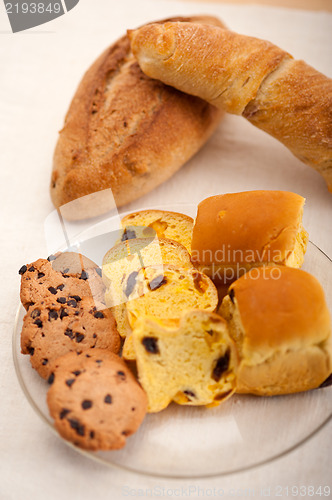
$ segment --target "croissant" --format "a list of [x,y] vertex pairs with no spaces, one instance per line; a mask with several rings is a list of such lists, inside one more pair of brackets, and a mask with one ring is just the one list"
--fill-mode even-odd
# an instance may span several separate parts
[[168,22],[162,25],[152,24],[129,32],[132,50],[145,74],[182,91],[202,98],[227,112],[244,116],[253,124],[279,140],[298,158],[315,169],[324,177],[330,192],[332,192],[332,80],[314,69],[303,61],[293,59],[291,55],[269,42],[255,38],[241,35],[219,27],[189,23]]

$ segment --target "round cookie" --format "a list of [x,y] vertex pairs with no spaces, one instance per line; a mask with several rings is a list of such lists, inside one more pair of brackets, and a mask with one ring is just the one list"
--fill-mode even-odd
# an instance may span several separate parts
[[101,310],[91,297],[81,297],[77,296],[69,298],[59,296],[56,301],[41,301],[30,307],[24,318],[21,336],[21,348],[23,354],[30,354],[31,364],[43,378],[48,378],[50,374],[50,366],[54,360],[70,351],[81,352],[89,348],[99,348],[108,349],[113,352],[118,353],[120,349],[121,343],[113,315],[108,309]]
[[90,450],[102,450],[121,449],[126,443],[126,438],[135,432],[140,425],[146,413],[147,405],[147,398],[144,392],[124,362],[116,355],[108,351],[99,349],[91,349],[79,354],[72,352],[58,359],[53,365],[54,373],[51,387],[48,392],[47,399],[50,413],[55,422],[55,427],[63,438],[82,448]]
[[90,259],[83,255],[79,253],[75,252],[59,252],[54,255],[50,255],[47,260],[49,260],[52,264],[52,266],[55,271],[59,271],[63,273],[79,277],[83,270],[87,271],[89,270],[98,268],[97,264]]
[[[98,266],[85,269],[75,273],[71,273],[71,271],[78,271],[77,262],[72,269],[69,267],[63,268],[63,265],[57,266],[57,258],[50,256],[51,260],[39,259],[31,264],[23,265],[18,272],[21,276],[21,285],[20,296],[23,306],[27,309],[36,303],[47,299],[56,300],[60,295],[67,297],[75,295],[84,296],[93,296],[97,302],[103,302],[105,290],[101,277],[101,271]],[[59,255],[60,262],[66,261],[65,253]]]

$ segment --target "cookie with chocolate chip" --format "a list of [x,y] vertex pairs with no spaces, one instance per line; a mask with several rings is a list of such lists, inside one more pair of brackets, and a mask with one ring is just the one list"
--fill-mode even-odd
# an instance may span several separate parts
[[59,293],[54,300],[47,299],[31,306],[24,317],[21,335],[21,345],[22,353],[29,354],[32,365],[42,377],[47,379],[50,375],[50,366],[54,360],[70,351],[75,351],[79,353],[90,348],[98,348],[107,349],[115,353],[119,353],[121,342],[113,315],[108,309],[102,309],[102,305],[96,303],[92,297],[81,297],[77,295],[67,297]]
[[20,296],[23,306],[27,309],[38,302],[48,299],[55,300],[59,297],[81,296],[93,296],[97,302],[103,302],[105,290],[101,277],[101,271],[99,267],[91,261],[82,257],[82,261],[78,261],[80,254],[76,254],[72,252],[59,254],[57,257],[50,255],[49,260],[43,259],[39,259],[31,264],[23,265],[18,272],[21,276],[21,285]]
[[146,395],[124,362],[116,355],[108,351],[99,349],[90,349],[79,354],[72,352],[56,360],[53,364],[53,375],[51,379],[52,384],[47,395],[47,401],[50,413],[54,421],[56,429],[63,438],[82,448],[90,450],[102,450],[121,449],[126,443],[126,438],[135,432],[139,427],[146,413],[147,403]]

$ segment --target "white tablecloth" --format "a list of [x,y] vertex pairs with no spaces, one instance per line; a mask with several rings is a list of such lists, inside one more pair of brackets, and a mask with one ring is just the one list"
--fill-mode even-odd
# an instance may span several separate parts
[[[268,39],[331,76],[331,47],[332,15],[322,12],[307,12],[288,9],[165,1],[110,0],[81,0],[76,8],[53,22],[26,32],[12,34],[2,1],[0,7],[0,171],[1,221],[2,227],[1,250],[0,387],[0,500],[79,499],[118,499],[128,497],[216,497],[218,488],[225,491],[223,498],[246,498],[250,496],[263,497],[259,489],[271,487],[271,497],[276,496],[275,486],[331,485],[329,474],[331,459],[330,445],[332,425],[327,425],[306,443],[285,456],[253,470],[213,479],[176,481],[140,476],[99,465],[70,449],[50,431],[34,412],[23,395],[15,375],[11,351],[11,337],[15,313],[18,305],[19,279],[17,270],[24,263],[47,255],[43,225],[45,219],[52,209],[48,191],[53,149],[71,97],[84,71],[100,52],[126,30],[148,21],[173,15],[205,13],[217,14],[235,31]],[[199,201],[212,194],[253,189],[283,189],[297,192],[307,198],[304,221],[312,240],[328,254],[332,255],[331,209],[332,199],[322,178],[314,171],[297,160],[280,144],[239,117],[227,116],[207,145],[169,181],[127,209],[171,202]]]

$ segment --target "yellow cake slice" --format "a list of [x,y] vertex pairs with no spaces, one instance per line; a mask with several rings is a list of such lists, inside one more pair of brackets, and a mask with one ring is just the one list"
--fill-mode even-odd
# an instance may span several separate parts
[[[154,317],[169,324],[177,324],[184,313],[193,309],[200,309],[210,311],[214,311],[218,304],[218,292],[212,281],[205,275],[194,269],[186,268],[181,268],[171,265],[165,265],[163,266],[151,266],[143,269],[137,274],[135,286],[127,304],[127,313],[130,326],[133,330],[138,319],[145,316]],[[129,360],[136,359],[131,336],[128,336],[123,347],[123,357]]]
[[229,331],[236,344],[239,358],[237,393],[250,393],[262,396],[272,396],[309,390],[317,387],[330,375],[332,355],[331,346],[331,319],[323,288],[315,277],[304,271],[284,266],[267,266],[253,269],[232,284],[227,295],[223,300],[220,312],[228,323]]
[[155,318],[147,317],[141,317],[136,323],[132,336],[137,359],[138,376],[140,382],[148,397],[148,412],[159,412],[168,406],[171,401],[184,405],[202,405],[215,406],[226,400],[234,393],[236,386],[236,377],[237,355],[232,341],[228,333],[226,322],[216,314],[200,310],[194,310],[186,313],[180,320],[178,326],[169,326]]
[[159,238],[166,238],[174,240],[185,246],[190,253],[193,225],[194,222],[192,218],[184,214],[170,211],[158,210],[142,210],[130,214],[124,217],[121,222],[124,229],[122,239],[154,237],[155,235]]
[[189,254],[185,247],[179,243],[165,238],[155,238],[151,239],[141,238],[121,242],[108,251],[104,257],[102,267],[102,274],[103,280],[107,288],[105,295],[105,301],[107,306],[111,308],[117,322],[118,330],[121,336],[124,337],[131,331],[128,324],[125,304],[132,291],[136,276],[141,267],[157,264],[169,263],[184,267],[193,267]]

